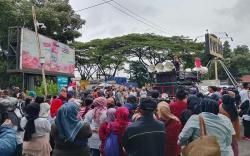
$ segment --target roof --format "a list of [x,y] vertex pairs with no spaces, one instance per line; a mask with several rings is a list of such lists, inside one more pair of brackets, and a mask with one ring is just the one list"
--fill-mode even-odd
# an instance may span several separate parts
[[240,78],[241,82],[250,82],[250,75],[245,75]]

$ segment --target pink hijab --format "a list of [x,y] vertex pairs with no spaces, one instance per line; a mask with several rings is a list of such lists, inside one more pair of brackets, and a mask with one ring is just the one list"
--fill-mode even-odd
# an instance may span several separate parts
[[93,118],[96,123],[100,123],[100,117],[104,110],[105,111],[107,110],[106,105],[107,107],[107,102],[106,98],[102,97],[97,97],[99,98],[94,99],[93,104],[95,106],[93,112],[94,110],[94,114]]

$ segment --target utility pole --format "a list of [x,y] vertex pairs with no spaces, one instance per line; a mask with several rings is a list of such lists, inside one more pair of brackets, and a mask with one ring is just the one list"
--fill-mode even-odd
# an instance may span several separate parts
[[218,62],[217,58],[214,59],[215,71],[215,80],[218,80],[218,67],[217,60]]
[[45,96],[47,96],[47,86],[45,74],[45,59],[44,52],[43,54],[41,49],[40,42],[38,31],[38,22],[36,18],[36,15],[35,8],[36,7],[32,6],[32,11],[33,19],[35,30],[36,36],[37,46],[39,53],[39,58],[41,66],[42,74],[42,76],[44,87]]

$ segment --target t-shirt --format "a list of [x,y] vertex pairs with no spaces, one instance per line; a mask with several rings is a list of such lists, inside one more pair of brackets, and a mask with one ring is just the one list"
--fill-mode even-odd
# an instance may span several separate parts
[[241,100],[242,104],[243,103],[247,100],[249,100],[248,90],[242,89],[244,90],[241,90],[239,94],[240,94]]
[[180,119],[182,113],[187,107],[187,103],[183,101],[178,101],[170,103],[170,107],[172,114],[173,114]]

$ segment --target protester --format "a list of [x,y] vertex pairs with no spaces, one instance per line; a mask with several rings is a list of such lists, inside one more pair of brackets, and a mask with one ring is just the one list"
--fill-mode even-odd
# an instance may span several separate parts
[[98,97],[93,101],[94,109],[90,110],[85,116],[84,123],[86,123],[90,124],[91,129],[93,133],[91,137],[92,138],[89,138],[88,142],[91,149],[91,155],[94,156],[99,156],[100,154],[99,148],[101,143],[101,141],[99,137],[98,132],[100,125],[106,120],[106,116],[107,108],[106,109],[107,102],[106,98],[102,97]]
[[62,88],[60,91],[60,93],[58,99],[60,99],[62,101],[62,105],[63,104],[68,102],[67,93],[67,89],[66,88]]
[[69,155],[76,156],[90,156],[90,151],[88,145],[88,138],[91,137],[92,132],[91,131],[90,126],[86,123],[84,123],[77,119],[77,115],[79,108],[76,103],[65,103],[58,111],[54,124],[52,124],[52,128],[51,135],[54,140],[55,144],[55,148],[53,151],[53,156],[71,156]]
[[143,87],[140,92],[140,97],[142,98],[146,98],[147,96],[147,92],[145,87]]
[[107,106],[108,110],[110,108],[115,108],[116,107],[115,104],[114,98],[110,97],[111,98],[107,98]]
[[133,116],[135,111],[137,107],[137,100],[136,96],[131,95],[127,98],[127,102],[124,104],[124,108],[125,106],[129,111],[129,120],[131,121],[132,120],[132,116]]
[[240,127],[239,118],[236,105],[235,104],[232,97],[230,95],[226,94],[222,96],[222,105],[220,105],[220,113],[228,117],[231,121],[234,128],[236,134],[234,136],[233,134],[232,143],[232,147],[234,154],[234,156],[238,156],[239,154],[238,143],[237,139],[241,138],[240,137]]
[[84,99],[81,100],[84,101],[83,104],[84,105],[80,108],[82,108],[81,112],[83,113],[80,115],[83,120],[84,120],[86,114],[90,109],[91,111],[91,108],[93,101],[92,97],[87,97]]
[[39,116],[40,118],[44,118],[49,119],[50,113],[50,105],[47,103],[45,102],[40,104],[40,109]]
[[157,115],[158,119],[162,121],[165,125],[165,133],[166,133],[165,137],[164,156],[179,156],[180,152],[180,147],[177,143],[179,134],[182,128],[181,123],[178,118],[171,113],[170,108],[168,103],[164,102],[160,102],[157,107]]
[[109,108],[107,111],[107,117],[105,122],[100,125],[99,131],[99,135],[101,142],[100,148],[100,152],[102,156],[105,156],[104,151],[104,146],[107,135],[108,137],[109,131],[109,127],[111,123],[111,122],[115,121],[115,117],[116,109],[114,108]]
[[14,155],[17,148],[17,139],[16,132],[13,128],[13,125],[10,119],[9,118],[7,109],[1,101],[0,103],[0,155],[6,156],[10,156]]
[[250,108],[247,113],[248,114],[243,115],[242,119],[243,121],[244,131],[244,135],[243,139],[250,141]]
[[241,98],[241,102],[242,104],[247,101],[249,101],[249,91],[248,93],[249,89],[248,83],[243,83],[242,85],[242,89],[239,94]]
[[179,89],[178,91],[177,89],[176,96],[177,100],[174,102],[170,103],[170,107],[171,111],[174,115],[180,119],[181,115],[181,114],[187,107],[187,92],[183,89]]
[[153,114],[156,108],[156,102],[150,98],[142,98],[140,102],[139,109],[140,112],[142,116],[136,121],[128,126],[125,132],[123,139],[123,144],[124,148],[127,153],[127,155],[134,156],[163,156],[164,154],[165,131],[163,123],[154,119]]
[[56,115],[56,114],[58,110],[62,105],[62,100],[58,99],[56,99],[52,100],[52,101],[50,109],[50,116],[52,120],[55,119]]
[[184,126],[190,117],[194,114],[199,114],[199,105],[202,99],[203,98],[200,98],[194,95],[190,96],[189,96],[187,100],[187,107],[181,114],[181,115],[180,119],[183,126]]
[[109,133],[112,132],[116,135],[118,136],[118,140],[120,156],[125,156],[125,154],[123,150],[122,144],[122,140],[125,132],[125,130],[127,127],[129,123],[129,112],[127,108],[125,107],[121,107],[117,108],[117,110],[115,114],[115,118],[116,117],[114,122],[112,122],[108,128],[109,128]]
[[21,127],[25,130],[24,135],[23,152],[21,152],[25,155],[45,156],[49,156],[52,149],[49,143],[49,135],[51,128],[51,126],[48,120],[44,118],[40,118],[39,116],[40,108],[39,104],[35,103],[34,103],[27,105],[26,111],[26,115],[21,121]]
[[[205,122],[205,126],[207,134],[207,135],[211,136],[215,136],[220,146],[221,154],[221,156],[233,156],[233,153],[231,145],[232,141],[232,135],[235,135],[235,132],[233,126],[231,122],[226,116],[219,114],[219,107],[217,102],[213,100],[204,98],[206,99],[201,100],[200,108],[201,113],[200,114],[204,120]],[[196,139],[200,136],[199,130],[200,128],[198,115],[194,115],[189,118],[189,119],[182,130],[182,131],[179,136],[178,143],[178,144],[182,146],[187,145],[187,143]]]

